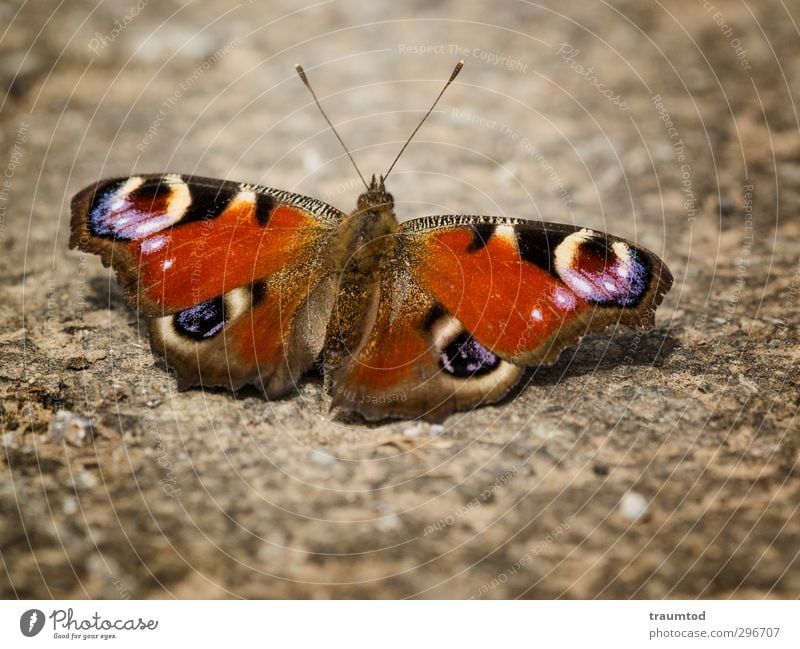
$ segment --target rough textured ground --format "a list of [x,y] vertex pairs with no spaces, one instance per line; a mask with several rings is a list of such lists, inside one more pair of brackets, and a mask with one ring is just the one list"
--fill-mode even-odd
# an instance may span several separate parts
[[[137,13],[134,0],[99,2],[13,4],[0,1],[1,146],[0,151],[0,594],[13,597],[797,597],[800,593],[800,439],[798,435],[800,157],[797,1],[495,3],[330,1],[311,6],[286,2],[150,2]],[[349,210],[359,185],[291,68],[301,60],[365,171],[382,171],[459,57],[467,66],[392,176],[391,187],[403,218],[441,212],[496,213],[581,223],[637,240],[665,258],[676,278],[652,333],[619,330],[589,338],[551,367],[532,371],[516,399],[449,419],[443,430],[403,422],[372,427],[328,417],[319,379],[311,378],[294,397],[269,404],[255,393],[176,392],[173,378],[149,352],[145,329],[97,258],[66,251],[69,197],[89,182],[110,175],[171,170],[252,181],[311,194]],[[79,446],[54,438],[52,420],[59,409],[92,419],[95,437]]]

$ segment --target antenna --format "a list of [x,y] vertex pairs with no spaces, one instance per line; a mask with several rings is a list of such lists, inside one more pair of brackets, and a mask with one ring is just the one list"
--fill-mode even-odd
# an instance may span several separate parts
[[305,72],[300,64],[296,64],[295,69],[303,82],[310,92],[319,110],[341,145],[350,160],[363,184],[369,191],[369,187],[357,166],[354,159],[322,107],[314,91],[311,87]]
[[431,113],[444,93],[459,73],[464,65],[464,61],[460,60],[456,65],[450,77],[440,92],[427,112],[409,137],[383,177],[384,182],[387,177],[388,177],[396,163],[422,125]]

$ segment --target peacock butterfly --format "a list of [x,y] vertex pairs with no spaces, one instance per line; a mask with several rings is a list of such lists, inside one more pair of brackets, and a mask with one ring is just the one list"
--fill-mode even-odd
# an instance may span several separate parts
[[[99,254],[104,265],[113,267],[130,303],[149,318],[151,345],[175,371],[180,389],[196,386],[259,387],[269,399],[289,394],[303,375],[320,361],[331,406],[356,411],[369,420],[396,417],[441,421],[454,411],[498,401],[521,379],[525,366],[550,363],[585,334],[619,323],[652,329],[655,311],[673,282],[669,270],[655,254],[628,241],[586,228],[495,216],[440,215],[398,223],[385,181],[408,141],[385,174],[367,182],[355,167],[366,189],[349,215],[317,199],[257,185],[176,174],[139,175],[104,180],[83,189],[73,198],[70,247]],[[412,136],[416,133],[464,64],[460,62]],[[301,66],[296,69],[340,143]]]

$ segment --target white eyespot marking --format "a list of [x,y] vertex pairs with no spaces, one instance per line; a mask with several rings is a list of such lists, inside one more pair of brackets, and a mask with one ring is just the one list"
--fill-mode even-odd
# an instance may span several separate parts
[[647,291],[647,270],[637,256],[636,250],[621,241],[610,242],[606,236],[593,237],[590,230],[582,230],[565,239],[556,250],[556,270],[561,280],[581,298],[590,303],[623,306],[635,305]]
[[234,199],[234,203],[242,202],[250,204],[255,204],[256,200],[256,196],[255,192],[247,190],[240,190]]
[[225,294],[224,299],[225,299],[226,321],[233,321],[246,312],[251,307],[252,297],[252,293],[250,289],[246,287],[242,287],[232,290]]
[[112,200],[109,205],[110,209],[115,210],[122,208],[125,204],[125,197],[136,190],[144,183],[144,179],[139,176],[132,176],[126,180],[124,184],[115,192]]
[[511,244],[516,248],[517,242],[515,232],[513,227],[508,225],[501,225],[496,227],[493,235],[502,239]]
[[[149,211],[146,198],[142,205],[130,210],[132,204],[127,200],[130,195],[142,186],[144,181],[140,176],[129,179],[115,195],[110,212],[106,219],[114,222],[113,231],[126,238],[141,239],[153,233],[169,228],[180,220],[184,215],[191,203],[191,195],[187,184],[176,174],[168,174],[161,179],[161,184],[169,189],[169,195],[166,201],[166,210],[162,213]],[[129,211],[125,216],[117,218],[115,213],[124,210]],[[155,179],[154,183],[160,182]]]
[[532,318],[537,321],[542,321],[543,319],[543,314],[540,308],[539,307],[535,307],[532,312],[531,315]]
[[587,296],[591,294],[594,289],[590,282],[587,281],[578,275],[576,274],[570,277],[569,285],[577,292],[582,295]]
[[433,339],[435,347],[439,350],[443,349],[463,330],[463,326],[453,315],[445,315],[434,323],[432,330]]
[[167,216],[172,225],[180,220],[186,212],[192,202],[190,190],[188,186],[178,174],[168,174],[163,178],[171,189],[171,193],[169,198]]
[[115,192],[108,203],[108,209],[112,211],[117,211],[125,209],[127,197],[144,183],[144,179],[139,176],[134,176],[127,179],[123,185]]
[[629,268],[632,264],[632,257],[630,247],[622,241],[617,241],[612,244],[612,250],[617,257],[622,263],[622,267]]
[[557,272],[562,278],[572,269],[576,257],[581,245],[595,236],[595,233],[591,229],[584,228],[576,232],[569,235],[556,247],[554,257],[554,265]]
[[252,215],[257,217],[256,211],[257,201],[256,193],[251,190],[241,189],[230,202],[228,209],[240,210],[244,209],[248,209]]
[[174,263],[174,259],[169,259],[163,260],[162,266],[162,270],[166,271],[167,270],[172,267]]
[[[140,250],[142,254],[151,254],[160,250],[166,246],[169,241],[169,238],[165,236],[154,236],[148,239],[147,239],[142,242]],[[125,219],[119,219],[120,225]]]
[[554,298],[557,305],[562,309],[566,311],[573,311],[577,306],[577,299],[572,293],[560,287],[557,287],[554,292]]

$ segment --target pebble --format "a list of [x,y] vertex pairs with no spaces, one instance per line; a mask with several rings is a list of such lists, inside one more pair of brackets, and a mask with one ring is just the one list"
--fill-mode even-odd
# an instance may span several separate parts
[[407,437],[416,438],[414,437],[419,437],[422,432],[423,428],[422,424],[413,424],[403,430],[403,435]]
[[71,445],[78,447],[82,447],[93,439],[93,428],[90,420],[82,416],[67,410],[59,410],[51,420],[48,429],[50,440],[57,443],[64,441]]
[[624,495],[620,501],[619,506],[620,513],[626,518],[632,521],[638,521],[643,519],[648,513],[649,504],[646,498],[641,493],[629,491]]
[[402,526],[402,521],[396,513],[392,505],[383,501],[379,501],[374,504],[374,510],[382,516],[375,521],[375,525],[378,530],[387,532],[398,529]]
[[67,485],[77,490],[84,489],[88,489],[94,487],[98,484],[97,478],[92,474],[86,471],[80,471],[67,481]]
[[316,449],[312,451],[310,456],[311,462],[321,467],[327,467],[331,466],[335,463],[336,459],[331,455],[325,451],[321,449]]
[[82,370],[87,369],[90,365],[89,360],[84,356],[75,356],[69,357],[66,361],[66,368],[73,370]]
[[107,358],[107,352],[103,350],[97,350],[93,351],[90,351],[67,358],[65,364],[68,369],[77,370],[83,370],[88,368],[94,363]]
[[398,529],[402,527],[402,523],[399,517],[395,514],[391,514],[377,520],[375,526],[381,531],[387,532]]

